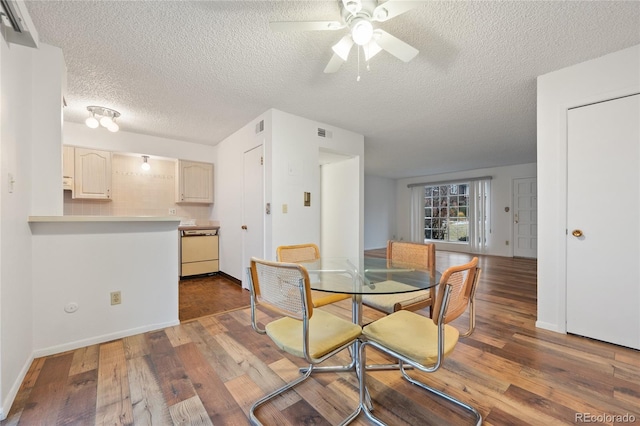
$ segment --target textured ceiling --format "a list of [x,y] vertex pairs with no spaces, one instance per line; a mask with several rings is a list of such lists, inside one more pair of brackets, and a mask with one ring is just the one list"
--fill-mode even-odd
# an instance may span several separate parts
[[87,117],[86,105],[101,105],[121,111],[121,130],[215,145],[271,107],[365,135],[365,173],[397,178],[524,163],[536,162],[536,76],[640,43],[640,2],[634,1],[499,1],[433,1],[420,2],[417,8],[377,26],[421,50],[417,58],[406,64],[383,51],[371,60],[369,72],[361,65],[362,79],[357,83],[357,55],[353,54],[336,74],[322,73],[332,54],[331,48],[347,31],[275,33],[269,29],[269,21],[339,20],[338,1],[25,1],[42,42],[63,48],[68,73],[66,120],[80,123]]

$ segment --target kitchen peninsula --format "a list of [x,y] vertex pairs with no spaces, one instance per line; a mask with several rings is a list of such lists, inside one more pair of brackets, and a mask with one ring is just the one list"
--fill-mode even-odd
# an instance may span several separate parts
[[[178,246],[177,231],[180,220],[176,217],[68,216],[30,216],[29,221],[32,237],[34,311],[38,313],[33,323],[35,356],[42,356],[178,324]],[[112,304],[111,295],[120,291],[119,303]]]

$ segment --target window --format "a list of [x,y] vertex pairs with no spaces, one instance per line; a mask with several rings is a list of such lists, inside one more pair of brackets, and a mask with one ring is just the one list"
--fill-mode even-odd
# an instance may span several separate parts
[[467,242],[469,238],[469,223],[467,214],[468,206],[469,184],[452,184],[448,185],[425,186],[424,209],[424,240],[441,240],[451,242]]
[[487,246],[488,235],[490,231],[488,213],[490,177],[472,179],[460,182],[444,182],[416,184],[409,185],[412,191],[412,237],[414,241],[455,243],[468,245],[471,252],[482,252]]

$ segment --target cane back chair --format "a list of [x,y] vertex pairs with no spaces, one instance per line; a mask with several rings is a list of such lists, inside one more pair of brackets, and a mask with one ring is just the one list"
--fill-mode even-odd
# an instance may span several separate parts
[[[475,293],[481,270],[477,266],[478,258],[474,257],[470,263],[448,268],[442,275],[434,305],[433,318],[429,318],[410,311],[402,310],[395,312],[365,326],[361,337],[360,356],[361,360],[366,359],[366,348],[370,346],[399,360],[399,368],[403,378],[422,389],[442,397],[474,415],[477,425],[482,424],[482,417],[477,409],[439,390],[433,388],[409,376],[405,364],[427,373],[436,372],[441,366],[443,361],[453,350],[461,336],[465,337],[471,334],[475,328],[474,311],[474,303]],[[360,406],[367,416],[376,424],[384,424],[377,419],[363,402],[366,379],[366,369],[361,364],[359,372],[360,376]],[[463,335],[449,323],[465,312],[468,308],[470,309],[468,330]]]
[[[309,365],[304,374],[295,380],[270,393],[253,404],[250,410],[250,420],[253,425],[262,425],[254,413],[258,408],[270,400],[299,384],[310,376],[315,366],[353,344],[361,334],[361,326],[322,310],[315,310],[311,301],[309,277],[307,270],[301,265],[292,263],[274,262],[252,258],[250,268],[251,318],[252,326],[256,332],[268,335],[280,349],[290,354],[304,359]],[[258,323],[256,310],[259,305],[283,317],[267,323],[262,329]],[[356,417],[357,413],[355,410],[342,424],[347,424]]]

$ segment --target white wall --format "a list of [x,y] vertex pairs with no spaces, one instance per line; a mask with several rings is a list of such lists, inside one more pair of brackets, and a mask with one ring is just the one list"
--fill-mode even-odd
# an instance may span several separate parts
[[536,326],[560,332],[566,332],[566,216],[567,189],[566,185],[567,171],[567,109],[579,106],[640,92],[640,45],[638,45],[592,60],[538,77],[537,117],[538,193],[538,318]]
[[[517,178],[536,177],[536,163],[525,164],[460,172],[401,179],[397,180],[396,184],[397,220],[398,226],[396,230],[398,239],[411,240],[410,212],[411,198],[411,192],[407,185],[412,183],[450,181],[485,176],[491,176],[490,224],[491,232],[489,236],[486,254],[509,257],[513,256],[513,246],[512,242],[513,234],[513,220],[512,191],[513,179]],[[462,251],[469,251],[467,244],[443,243],[437,242],[436,247],[441,250]],[[509,212],[505,212],[505,207],[509,207]],[[505,245],[505,241],[509,241],[509,245]]]
[[[332,246],[354,247],[352,256],[357,256],[363,251],[363,221],[364,177],[363,173],[364,149],[364,136],[355,133],[312,120],[300,117],[273,109],[272,176],[271,188],[272,194],[272,241],[266,254],[274,259],[277,246],[312,242],[318,244],[323,255],[341,255],[324,248],[321,239],[321,224],[326,233],[333,233],[335,240],[331,241]],[[350,172],[344,170],[340,172],[344,180],[330,180],[330,187],[325,187],[322,191],[334,191],[333,195],[338,199],[350,199],[350,208],[343,217],[344,223],[337,229],[329,222],[325,223],[325,218],[321,212],[321,202],[327,197],[321,197],[320,150],[355,158],[354,161],[348,161],[342,166],[351,168]],[[303,204],[303,192],[311,192],[311,206],[306,208]],[[318,137],[318,128],[326,129],[328,137]],[[282,204],[288,204],[288,213],[282,213]]]
[[[29,158],[31,154],[31,73],[32,59],[31,51],[27,48],[13,45],[9,47],[0,38],[0,214],[2,219],[0,223],[0,397],[2,403],[1,420],[5,417],[16,393],[19,383],[31,361],[32,346],[31,265],[31,246],[30,233],[26,221],[30,209],[31,169]],[[9,174],[13,175],[16,180],[12,194],[9,190]]]
[[387,241],[396,238],[396,181],[393,179],[368,175],[370,176],[365,176],[364,199],[364,246],[365,250],[381,248],[386,248]]
[[[30,214],[60,214],[62,210],[62,197],[55,200],[48,191],[55,187],[58,195],[62,189],[59,177],[61,170],[61,156],[61,127],[62,93],[65,73],[61,50],[41,44],[38,50],[16,45],[8,45],[0,38],[0,217],[0,399],[2,403],[0,418],[5,417],[32,360],[33,352],[33,338],[32,241],[27,219]],[[9,173],[15,181],[11,187]]]
[[[271,109],[252,121],[218,145],[218,158],[225,160],[219,161],[216,177],[217,204],[214,208],[214,213],[220,221],[221,230],[220,241],[220,271],[242,280],[242,235],[243,156],[245,152],[259,145],[264,145],[265,161],[264,177],[265,193],[265,203],[271,203],[271,215],[265,215],[264,256],[269,259],[275,259],[275,251],[278,245],[312,242],[320,245],[320,180],[319,151],[323,150],[347,155],[356,158],[359,169],[353,182],[347,182],[358,188],[360,206],[352,212],[358,223],[353,229],[353,235],[343,236],[355,240],[361,251],[363,247],[363,175],[364,139],[362,135],[276,110]],[[323,127],[332,134],[331,138],[317,137],[317,127]],[[311,192],[311,207],[303,207],[303,192]],[[255,135],[255,124],[264,119],[264,131]],[[282,212],[282,204],[287,204],[287,214]]]
[[[33,341],[35,356],[44,356],[93,344],[178,324],[178,243],[176,222],[67,222],[31,223],[33,251]],[[110,305],[110,294],[120,290],[122,303],[118,305]],[[77,303],[78,311],[68,314],[64,309],[68,303]]]
[[63,200],[60,196],[62,189],[62,179],[51,179],[51,176],[62,176],[61,150],[62,132],[62,109],[63,95],[66,89],[66,68],[60,48],[40,44],[39,48],[33,56],[33,73],[34,77],[32,89],[34,97],[32,123],[32,134],[34,145],[32,152],[32,164],[33,180],[39,184],[32,186],[31,195],[31,215],[60,215],[63,211]]
[[217,147],[192,143],[179,140],[158,137],[123,131],[112,133],[103,128],[91,129],[85,125],[79,123],[65,122],[63,144],[72,145],[122,153],[136,153],[155,156],[213,163],[215,164],[217,159]]
[[[267,111],[217,145],[220,160],[214,170],[215,176],[214,180],[216,195],[216,201],[213,215],[220,221],[219,254],[221,271],[241,281],[244,277],[242,270],[242,250],[243,234],[241,229],[243,218],[242,214],[243,182],[243,165],[244,153],[260,145],[265,145],[265,171],[269,168],[269,155],[266,150],[271,142],[271,111]],[[264,119],[264,130],[256,135],[255,131],[255,124]],[[269,221],[269,225],[264,227],[266,231],[270,228],[270,217],[265,215],[265,220]],[[269,237],[265,231],[265,239]]]
[[361,256],[363,247],[359,238],[362,234],[360,230],[361,220],[359,214],[361,202],[362,183],[359,175],[360,169],[358,156],[342,161],[326,164],[321,167],[321,252],[323,257],[344,257],[357,258]]

